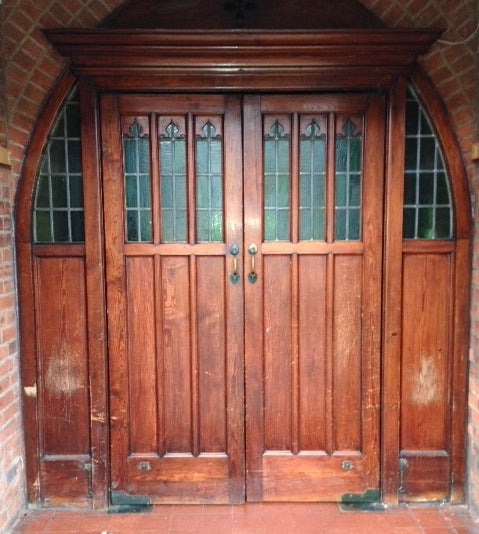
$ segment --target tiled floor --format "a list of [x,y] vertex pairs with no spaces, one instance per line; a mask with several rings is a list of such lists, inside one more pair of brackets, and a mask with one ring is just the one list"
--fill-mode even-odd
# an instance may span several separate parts
[[479,525],[470,518],[465,507],[441,506],[407,506],[376,512],[365,511],[357,512],[341,512],[335,504],[249,504],[237,506],[156,506],[149,512],[112,514],[83,511],[40,510],[28,512],[12,532],[16,534],[51,534],[70,533],[108,534],[187,533],[216,534],[293,534],[360,534],[364,533],[397,534],[464,534],[479,533]]

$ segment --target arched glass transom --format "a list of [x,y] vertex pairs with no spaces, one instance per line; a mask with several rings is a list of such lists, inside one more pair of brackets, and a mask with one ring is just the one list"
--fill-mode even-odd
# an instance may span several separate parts
[[73,90],[58,114],[48,138],[39,169],[34,197],[33,230],[33,239],[35,243],[75,243],[84,242],[83,200],[81,146],[80,113],[79,107],[78,90]]
[[405,176],[404,189],[404,204],[403,235],[404,239],[451,239],[453,235],[453,214],[449,181],[441,147],[427,115],[414,90],[410,88],[408,92],[406,110]]

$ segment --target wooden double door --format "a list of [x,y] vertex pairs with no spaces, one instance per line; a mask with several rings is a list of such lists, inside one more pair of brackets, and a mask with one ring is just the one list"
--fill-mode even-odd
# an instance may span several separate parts
[[111,501],[164,502],[333,501],[379,489],[380,430],[380,360],[385,112],[385,97],[375,94],[293,95],[106,95],[101,96],[101,120],[110,390]]

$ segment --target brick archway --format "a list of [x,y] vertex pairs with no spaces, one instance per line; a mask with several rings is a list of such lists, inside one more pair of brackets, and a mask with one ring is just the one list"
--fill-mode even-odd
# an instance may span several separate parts
[[[4,53],[3,112],[0,116],[0,144],[7,145],[12,161],[11,168],[0,166],[1,198],[1,267],[3,273],[0,296],[2,300],[0,358],[0,395],[5,407],[0,409],[0,472],[5,475],[0,476],[0,525],[9,523],[23,506],[23,473],[21,419],[20,413],[17,332],[15,314],[15,280],[12,265],[13,258],[11,218],[14,210],[14,198],[31,132],[47,95],[65,64],[47,44],[39,28],[74,25],[93,27],[123,2],[116,0],[93,0],[81,3],[76,0],[34,3],[30,0],[18,0],[4,3],[0,8]],[[445,103],[461,147],[471,190],[475,192],[479,187],[478,167],[470,159],[471,144],[478,139],[478,67],[475,59],[478,49],[478,36],[464,45],[452,46],[437,44],[422,62],[435,84]],[[461,0],[446,10],[437,3],[410,2],[404,1],[362,0],[363,4],[379,16],[389,26],[443,26],[452,28],[443,35],[449,40],[461,40],[473,30],[477,19],[474,0]],[[479,418],[476,410],[479,393],[479,378],[476,370],[479,363],[478,287],[474,276],[471,292],[472,302],[471,323],[470,440],[470,464],[472,471],[469,490],[472,508],[479,512],[479,481],[475,475],[479,452]],[[477,264],[477,251],[475,246],[474,266]]]

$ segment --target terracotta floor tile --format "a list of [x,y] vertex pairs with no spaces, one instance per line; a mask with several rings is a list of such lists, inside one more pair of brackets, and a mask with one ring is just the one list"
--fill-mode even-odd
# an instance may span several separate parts
[[447,528],[451,526],[449,522],[445,519],[439,507],[430,507],[420,508],[412,505],[409,509],[411,514],[418,522],[423,528]]

